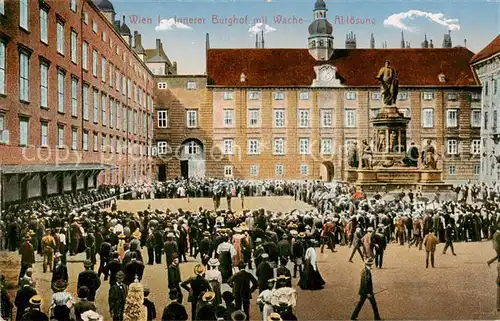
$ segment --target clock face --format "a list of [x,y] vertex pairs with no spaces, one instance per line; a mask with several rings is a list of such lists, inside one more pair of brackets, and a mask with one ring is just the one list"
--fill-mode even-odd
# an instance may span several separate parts
[[322,75],[321,79],[325,81],[329,81],[333,80],[334,76],[334,73],[332,69],[328,68],[324,69],[323,68]]

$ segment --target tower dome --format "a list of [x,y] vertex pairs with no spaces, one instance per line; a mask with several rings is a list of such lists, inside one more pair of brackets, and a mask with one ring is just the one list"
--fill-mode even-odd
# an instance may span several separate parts
[[114,12],[114,8],[112,3],[108,0],[93,0],[93,2],[101,11],[106,12],[110,12],[110,11]]
[[325,0],[317,0],[315,3],[315,10],[327,10],[326,5],[327,4],[323,1]]
[[310,35],[321,34],[327,34],[331,35],[333,31],[333,27],[331,23],[328,20],[324,19],[317,19],[319,20],[315,20],[309,25],[308,29]]

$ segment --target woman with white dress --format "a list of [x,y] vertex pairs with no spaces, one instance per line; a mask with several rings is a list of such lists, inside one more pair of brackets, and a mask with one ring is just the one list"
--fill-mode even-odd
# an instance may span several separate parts
[[214,302],[216,306],[220,305],[222,302],[221,293],[222,275],[218,268],[220,264],[219,260],[215,258],[211,258],[208,262],[209,269],[205,272],[205,278],[209,283],[212,290],[215,294]]
[[299,286],[304,290],[319,290],[324,288],[325,282],[322,278],[320,274],[318,269],[317,262],[316,253],[310,242],[308,242],[306,251],[305,256],[305,262],[304,266],[299,283]]

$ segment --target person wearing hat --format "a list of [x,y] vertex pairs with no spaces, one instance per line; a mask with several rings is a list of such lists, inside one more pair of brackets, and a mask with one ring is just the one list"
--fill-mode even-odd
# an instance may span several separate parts
[[29,282],[22,285],[17,292],[16,295],[14,302],[17,311],[16,314],[16,320],[21,320],[25,311],[30,305],[30,300],[32,297],[37,295],[37,291],[35,289],[33,285],[34,284]]
[[103,321],[104,319],[104,317],[92,310],[88,310],[90,311],[87,311],[81,315],[81,320],[84,321]]
[[384,228],[383,224],[379,224],[378,230],[374,233],[373,232],[372,242],[374,246],[375,254],[375,264],[377,268],[382,268],[384,252],[386,248],[387,244],[386,238],[384,232]]
[[67,281],[60,279],[51,285],[54,292],[52,299],[52,304],[50,308],[50,312],[51,318],[61,321],[66,320],[70,320],[71,309],[72,309],[74,302],[73,298],[70,293],[65,291],[68,285]]
[[265,252],[265,249],[263,245],[262,240],[259,236],[255,240],[255,244],[256,246],[254,250],[253,256],[256,269],[259,266],[262,261],[262,256]]
[[240,310],[237,310],[230,314],[230,316],[232,321],[245,321],[247,320],[247,316],[244,312]]
[[52,235],[51,236],[51,231],[50,229],[46,229],[45,234],[46,235],[42,237],[41,242],[42,249],[43,255],[43,273],[47,273],[47,265],[48,267],[50,272],[52,273],[53,265],[53,260],[54,252],[56,247],[56,243]]
[[68,282],[69,280],[68,274],[68,270],[66,265],[62,263],[61,256],[59,252],[56,252],[54,258],[54,268],[53,270],[51,284],[54,284],[56,281],[61,280]]
[[144,300],[143,304],[146,308],[147,312],[147,319],[148,321],[152,321],[156,319],[156,310],[154,302],[150,300],[149,299],[148,297],[150,293],[150,289],[146,287],[144,287]]
[[283,321],[280,315],[280,314],[274,312],[272,313],[268,316],[266,321]]
[[249,308],[250,310],[250,301],[252,297],[252,293],[257,289],[259,285],[257,279],[250,273],[245,270],[246,265],[244,261],[240,261],[238,265],[239,271],[228,279],[227,283],[233,290],[233,294],[235,298],[235,308],[239,310],[243,309],[246,315],[250,315]]
[[197,305],[196,320],[201,320],[205,321],[210,320],[216,320],[216,310],[217,304],[215,304],[215,299],[216,295],[213,291],[209,291],[204,293],[200,297],[199,302]]
[[275,283],[275,279],[270,279],[267,285],[267,289],[261,292],[258,297],[257,302],[259,304],[259,308],[262,313],[262,315],[263,321],[267,321],[268,316],[273,312],[273,307],[271,301],[272,295],[273,297],[273,292]]
[[34,247],[31,243],[31,236],[29,232],[24,238],[24,242],[21,246],[19,250],[19,254],[21,255],[21,267],[19,277],[19,281],[23,278],[25,274],[27,269],[31,267],[35,262],[35,251]]
[[373,233],[374,229],[371,226],[367,228],[367,232],[362,238],[364,257],[367,258],[369,257],[374,258],[373,248],[374,246],[372,240]]
[[372,306],[375,320],[381,320],[378,309],[374,294],[371,269],[374,262],[373,258],[367,258],[365,261],[365,266],[362,271],[361,276],[360,288],[359,291],[360,299],[355,308],[351,316],[351,320],[356,320],[360,311],[363,306],[367,298]]
[[288,287],[292,287],[291,275],[291,271],[287,268],[288,261],[284,260],[280,260],[280,265],[276,270],[277,279],[278,278],[283,277],[279,280],[281,280],[281,285]]
[[88,288],[85,286],[81,286],[83,287],[78,288],[77,293],[79,301],[74,305],[74,312],[76,319],[76,321],[82,321],[82,314],[90,310],[91,310],[96,312],[97,310],[95,304],[87,299],[89,292]]
[[137,259],[136,252],[132,252],[130,258],[131,256],[131,260],[124,267],[125,279],[124,283],[128,285],[132,284],[137,277],[139,283],[142,279],[145,267],[143,263]]
[[413,244],[420,250],[422,249],[423,240],[422,233],[422,222],[420,218],[416,216],[413,222],[413,237],[410,243],[409,242],[409,247],[410,249]]
[[41,310],[42,300],[43,302],[42,297],[38,295],[35,295],[29,299],[30,308],[25,312],[20,320],[23,321],[30,321],[34,320],[41,321],[49,321],[49,317],[44,313]]
[[221,272],[217,269],[220,264],[220,263],[217,258],[213,258],[208,261],[209,268],[210,267],[206,272],[205,277],[209,283],[212,289],[212,290],[216,295],[214,302],[216,306],[222,303],[221,296],[221,291],[222,277]]
[[424,245],[426,249],[426,268],[428,268],[429,264],[429,257],[430,255],[432,269],[433,267],[434,269],[434,262],[436,247],[439,242],[437,238],[434,233],[434,229],[431,229],[429,233],[430,234],[427,234],[424,240]]
[[362,261],[364,258],[361,249],[363,246],[362,237],[363,237],[361,228],[357,227],[354,233],[352,243],[351,245],[353,246],[349,260],[350,263],[353,263],[352,259],[354,258],[356,252],[358,252],[361,257]]
[[110,276],[109,277],[109,282],[110,286],[114,285],[116,282],[116,276],[118,271],[121,271],[123,267],[119,259],[119,256],[118,252],[113,252],[111,255],[111,260],[105,265],[104,269],[105,281],[106,279],[106,275]]
[[320,290],[324,288],[325,282],[322,277],[318,269],[316,252],[311,242],[307,242],[307,249],[304,256],[304,269],[299,281],[299,286],[304,290]]
[[226,235],[222,237],[222,243],[218,245],[216,252],[218,258],[220,262],[220,269],[222,276],[224,282],[228,280],[232,276],[233,272],[233,259],[237,253],[235,247],[229,241],[229,237]]
[[175,237],[174,233],[170,232],[167,235],[167,240],[164,244],[164,250],[166,257],[166,261],[167,267],[171,265],[173,261],[173,254],[175,253],[179,253],[178,245],[176,241],[175,242]]
[[191,309],[192,313],[191,316],[194,321],[196,318],[197,305],[200,298],[200,295],[204,292],[211,291],[210,286],[208,282],[204,277],[205,271],[205,267],[201,264],[195,265],[194,271],[195,275],[189,278],[181,283],[181,287],[186,290],[189,294],[188,302],[192,303],[191,304]]
[[175,252],[173,255],[173,260],[172,264],[168,267],[168,287],[170,291],[174,290],[174,289],[178,292],[178,296],[177,299],[179,303],[182,303],[183,299],[182,290],[181,292],[180,283],[182,282],[180,269],[179,266],[179,261],[178,256]]
[[[212,257],[214,249],[214,245],[210,238],[210,234],[208,231],[204,231],[203,234],[203,238],[200,242],[199,244],[198,251],[200,254],[202,264],[206,266],[208,262],[208,260]],[[195,255],[196,257],[196,252]]]
[[178,293],[176,289],[172,289],[169,293],[169,298],[171,301],[163,310],[161,321],[184,321],[188,320],[188,316],[187,312],[185,308],[182,304],[178,303]]
[[125,308],[125,305],[128,293],[128,285],[124,284],[123,282],[125,278],[125,272],[119,271],[116,276],[117,279],[115,284],[109,288],[108,302],[110,311],[110,315],[111,315],[114,321],[122,321]]
[[291,247],[289,239],[288,241],[288,237],[287,233],[283,233],[282,238],[278,243],[277,245],[279,256],[279,262],[286,261],[287,263],[291,255]]
[[77,288],[80,288],[82,286],[86,286],[89,290],[89,298],[88,296],[89,301],[94,302],[95,300],[96,292],[99,288],[101,284],[100,278],[98,276],[96,272],[92,269],[93,265],[90,260],[86,260],[84,263],[85,270],[79,273],[77,285]]
[[258,281],[259,290],[259,294],[261,293],[268,288],[268,281],[274,277],[274,270],[271,266],[269,262],[269,256],[267,253],[263,253],[261,257],[262,257],[262,261],[258,267],[257,266],[256,274]]
[[303,259],[305,252],[305,245],[304,240],[305,234],[303,233],[298,233],[297,237],[292,240],[292,258],[294,266],[293,271],[293,278],[297,278],[297,272],[298,270],[300,276],[302,273],[302,269]]
[[453,224],[448,223],[445,229],[445,242],[446,242],[445,246],[443,250],[443,254],[446,254],[446,252],[449,246],[451,249],[453,257],[454,256],[456,256],[453,245],[453,240],[455,232],[455,228],[451,225]]

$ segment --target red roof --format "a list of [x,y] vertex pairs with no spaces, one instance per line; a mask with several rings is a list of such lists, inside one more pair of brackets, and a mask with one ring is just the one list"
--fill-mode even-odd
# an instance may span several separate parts
[[[335,49],[329,63],[337,67],[337,76],[345,86],[379,86],[379,81],[375,79],[376,75],[386,59],[390,60],[392,65],[398,72],[400,86],[478,86],[469,63],[474,54],[466,48],[458,47],[457,48],[393,49]],[[313,67],[317,64],[316,60],[309,54],[308,49],[252,49],[209,49],[207,53],[207,73],[210,86],[242,87],[263,86],[277,87],[298,86],[310,86],[316,77]],[[446,82],[440,82],[438,77],[441,73],[445,75]],[[247,77],[245,82],[239,81],[242,73]]]
[[500,53],[500,33],[495,39],[479,52],[473,56],[471,60],[471,64],[487,58],[496,54]]

